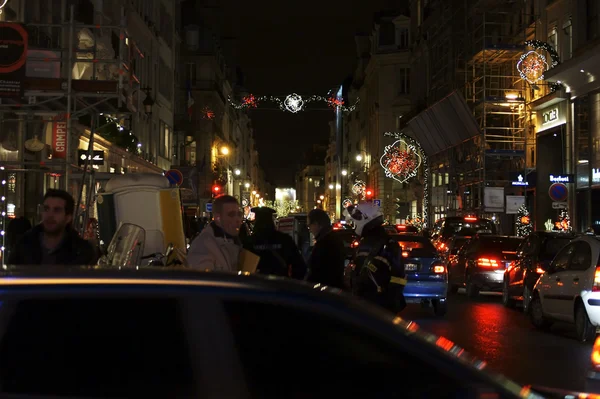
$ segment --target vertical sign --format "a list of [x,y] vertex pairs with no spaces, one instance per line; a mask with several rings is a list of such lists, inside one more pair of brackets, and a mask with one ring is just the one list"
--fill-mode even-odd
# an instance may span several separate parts
[[28,35],[23,25],[16,23],[0,23],[0,98],[8,98],[21,97],[23,94],[23,82],[25,77],[28,41]]
[[53,158],[66,159],[67,123],[65,117],[59,116],[53,119],[52,126],[52,138]]

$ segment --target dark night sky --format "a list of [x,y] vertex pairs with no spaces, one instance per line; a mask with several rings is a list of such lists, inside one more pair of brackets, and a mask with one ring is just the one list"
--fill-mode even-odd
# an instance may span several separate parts
[[[347,0],[261,1],[221,0],[225,15],[224,35],[237,37],[237,52],[239,63],[244,72],[246,88],[255,95],[285,95],[295,92],[302,95],[325,94],[352,73],[356,65],[356,56],[354,34],[360,31],[367,33],[371,31],[373,14],[385,8],[387,0]],[[305,152],[315,143],[327,141],[329,130],[328,121],[333,119],[333,112],[315,111],[294,114],[273,110],[261,110],[260,108],[251,112],[261,163],[270,181],[278,186],[291,185],[297,164],[301,163]]]

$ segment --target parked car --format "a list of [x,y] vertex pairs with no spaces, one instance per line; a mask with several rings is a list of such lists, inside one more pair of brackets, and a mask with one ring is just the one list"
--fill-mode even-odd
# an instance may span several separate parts
[[593,340],[600,325],[600,240],[594,236],[584,235],[573,240],[559,251],[533,288],[530,310],[530,318],[533,325],[538,328],[547,328],[557,320],[574,324],[578,340],[584,342]]
[[531,293],[535,284],[541,275],[546,271],[552,260],[559,251],[572,240],[577,237],[577,234],[557,232],[538,231],[530,234],[525,240],[517,252],[517,259],[509,265],[505,272],[503,288],[503,304],[508,307],[514,307],[517,301],[522,301],[524,311],[528,313],[531,297]]
[[[474,358],[449,340],[424,332],[415,324],[335,290],[277,278],[163,269],[48,269],[35,267],[5,269],[0,277],[0,318],[0,392],[3,397],[59,397],[280,398],[383,397],[387,398],[460,397],[540,398],[533,391],[487,369],[486,362]],[[310,378],[303,378],[307,370],[311,371]]]
[[456,292],[459,287],[465,287],[467,295],[471,298],[476,298],[481,290],[501,292],[502,288],[505,269],[517,256],[517,250],[522,242],[522,238],[517,237],[486,234],[477,234],[466,243],[458,253],[458,259],[449,272],[449,282],[451,292]]
[[496,224],[492,220],[478,217],[473,215],[467,215],[465,216],[460,216],[446,217],[435,222],[432,233],[432,239],[435,245],[438,250],[446,250],[448,240],[457,234],[461,234],[461,230],[469,230],[467,235],[482,234],[499,234]]

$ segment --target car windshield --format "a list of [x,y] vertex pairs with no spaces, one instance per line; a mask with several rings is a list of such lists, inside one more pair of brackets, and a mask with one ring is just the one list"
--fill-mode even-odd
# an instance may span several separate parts
[[467,237],[463,237],[459,238],[455,238],[453,244],[451,252],[452,255],[456,255],[460,249],[466,242],[469,238]]
[[516,253],[517,250],[522,243],[522,239],[515,237],[480,237],[480,247],[485,250],[495,252],[512,252]]
[[469,231],[470,235],[472,232],[479,233],[495,234],[497,232],[494,224],[492,221],[485,219],[478,219],[475,221],[467,221],[463,219],[457,219],[453,220],[446,220],[441,234],[444,236],[451,236],[455,234],[459,233],[464,229]]
[[410,257],[437,257],[437,252],[435,248],[431,242],[425,238],[419,237],[402,235],[398,235],[396,238],[403,251],[408,251]]

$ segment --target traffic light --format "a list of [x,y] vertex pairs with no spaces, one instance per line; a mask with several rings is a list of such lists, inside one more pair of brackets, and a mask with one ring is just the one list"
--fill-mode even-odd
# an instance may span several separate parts
[[368,189],[365,191],[366,197],[368,200],[372,199],[373,195],[373,191],[370,189]]
[[217,185],[213,185],[212,190],[213,197],[215,197],[221,194],[222,189],[221,186]]

